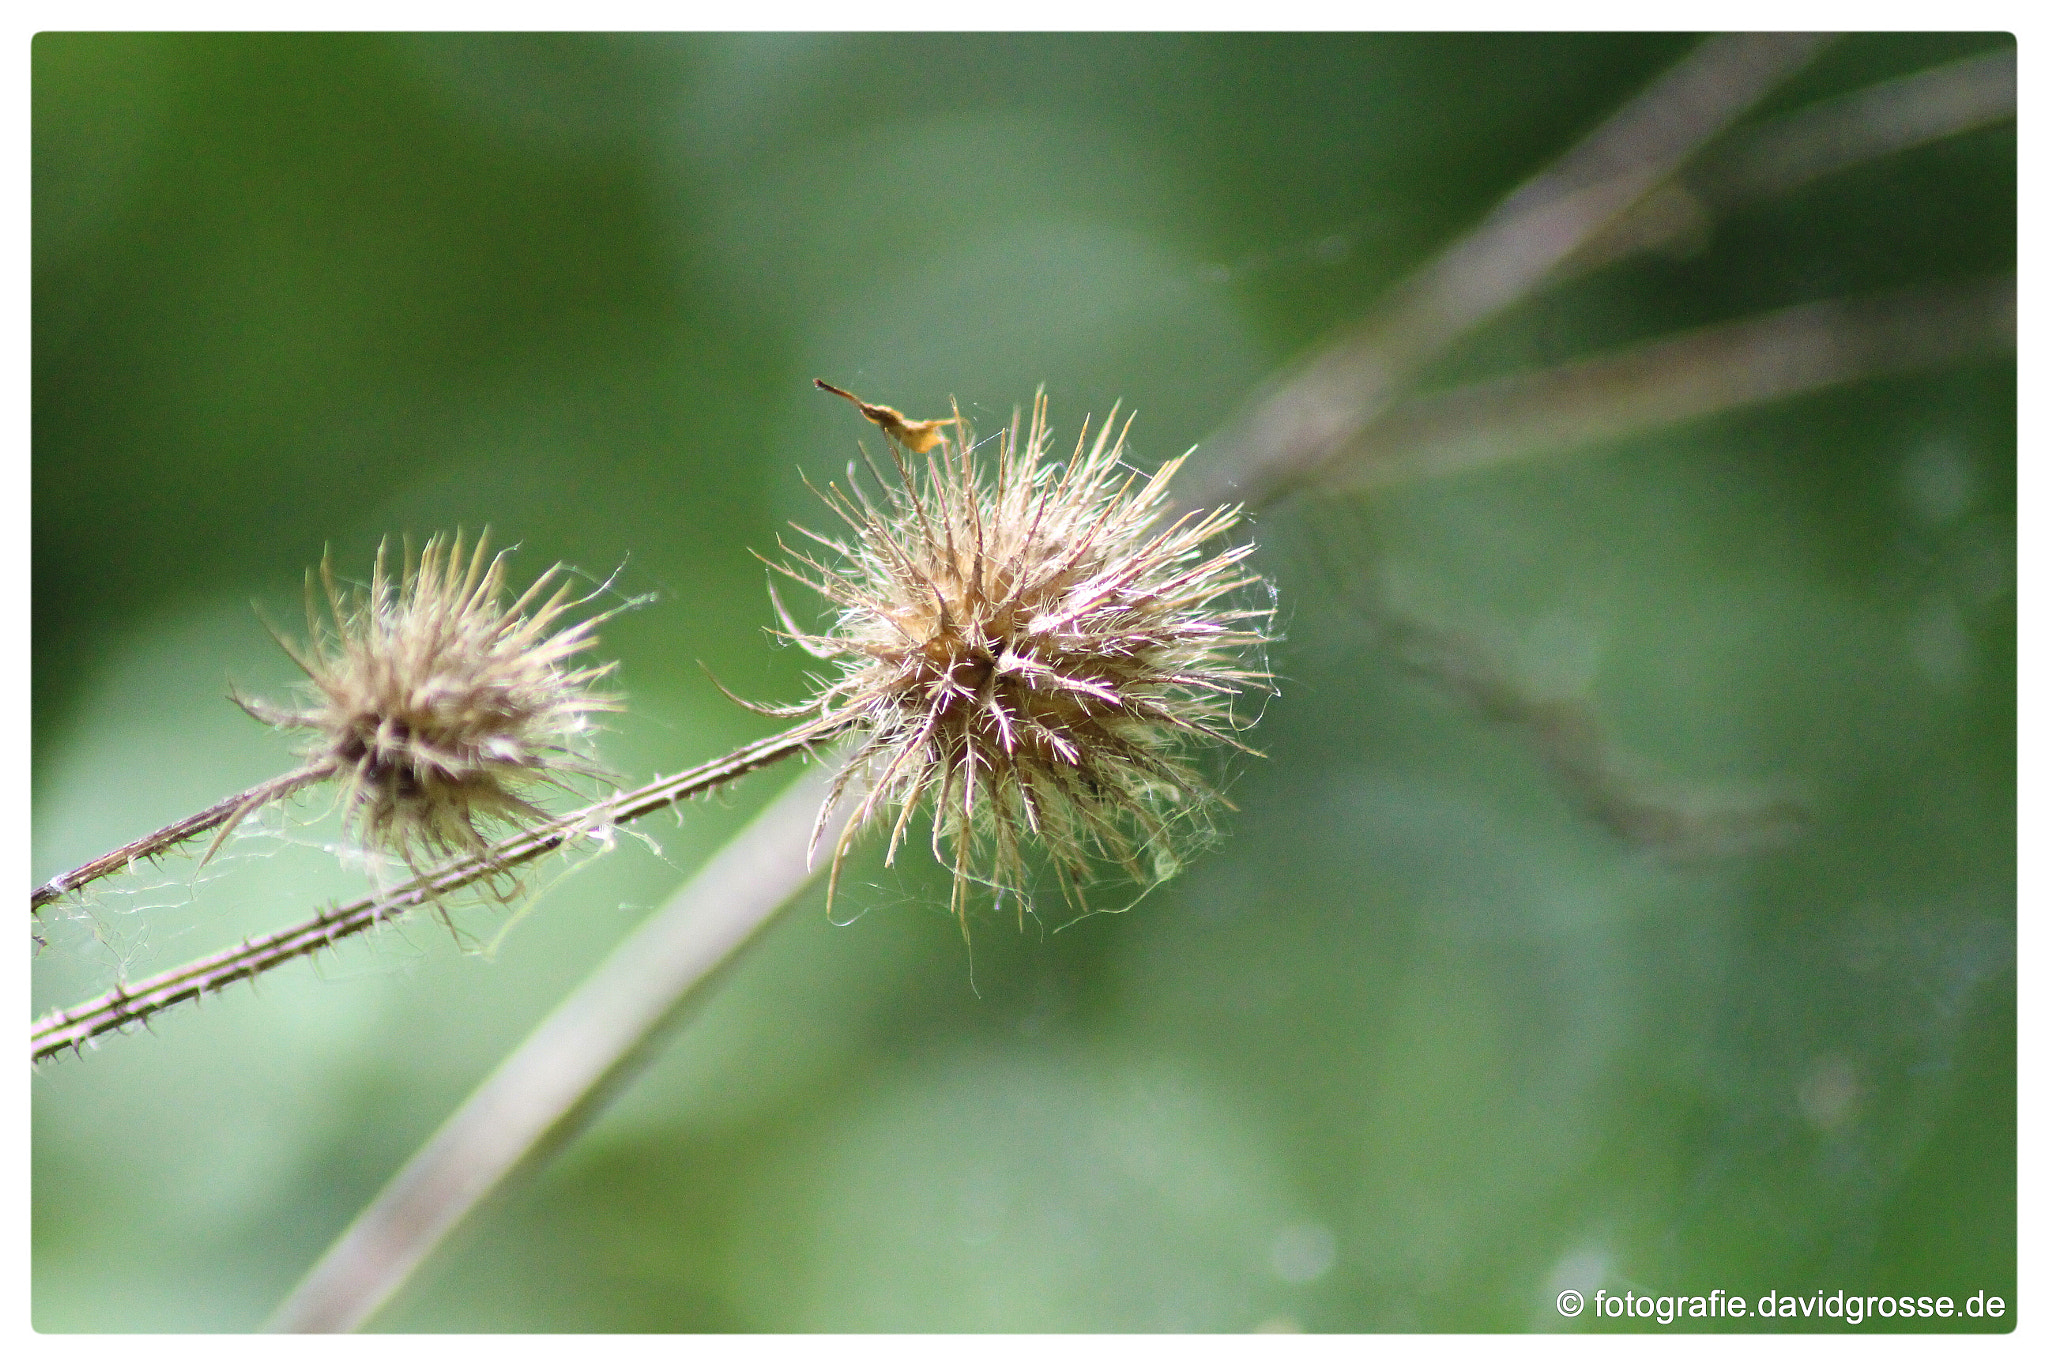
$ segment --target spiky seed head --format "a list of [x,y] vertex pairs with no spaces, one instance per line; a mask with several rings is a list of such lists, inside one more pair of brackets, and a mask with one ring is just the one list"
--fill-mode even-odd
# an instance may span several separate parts
[[929,800],[933,854],[954,873],[953,908],[964,924],[971,885],[1026,902],[1027,857],[1035,844],[1076,906],[1094,866],[1105,860],[1145,884],[1173,875],[1191,847],[1210,837],[1217,790],[1188,759],[1192,748],[1213,741],[1244,750],[1235,733],[1250,723],[1239,699],[1270,681],[1259,667],[1273,607],[1250,604],[1263,581],[1243,564],[1253,546],[1213,544],[1239,524],[1239,507],[1168,518],[1166,491],[1180,459],[1147,476],[1122,464],[1128,427],[1112,415],[1090,443],[1085,427],[1070,461],[1049,463],[1046,397],[1039,391],[1026,428],[1019,413],[986,457],[957,411],[921,461],[892,440],[890,474],[870,463],[880,496],[870,496],[850,466],[847,487],[830,484],[820,494],[852,532],[844,539],[799,530],[826,553],[791,550],[777,570],[828,598],[837,616],[822,635],[800,632],[777,601],[786,634],[839,669],[796,714],[814,710],[825,728],[847,722],[863,737],[819,821],[852,789],[863,794],[833,852],[833,884],[850,841],[863,826],[887,819],[891,862],[918,808]]
[[616,665],[577,666],[573,659],[593,646],[600,615],[562,624],[582,604],[558,564],[507,604],[505,553],[488,554],[488,531],[467,549],[461,535],[430,538],[393,581],[380,544],[369,586],[339,587],[328,557],[306,580],[308,634],[303,644],[277,638],[309,678],[296,709],[236,698],[251,714],[273,725],[308,732],[302,751],[310,766],[340,781],[345,815],[362,842],[417,866],[424,856],[477,850],[486,844],[479,820],[516,824],[546,816],[527,798],[543,785],[565,786],[568,775],[600,776],[587,754],[593,713],[618,709],[618,699],[589,690]]

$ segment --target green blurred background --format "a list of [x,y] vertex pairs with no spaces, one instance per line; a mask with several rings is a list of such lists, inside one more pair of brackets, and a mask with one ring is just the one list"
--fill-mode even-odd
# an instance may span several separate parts
[[[2015,371],[2007,360],[1843,389],[1541,461],[1350,500],[1295,498],[1259,519],[1262,565],[1282,591],[1281,690],[1232,779],[1227,841],[1135,909],[1052,932],[984,918],[968,953],[929,866],[861,860],[832,924],[815,894],[794,905],[620,1101],[544,1170],[466,1225],[375,1324],[405,1330],[1512,1330],[1557,1328],[1556,1291],[2015,1293]],[[362,575],[381,536],[493,526],[524,579],[560,559],[657,600],[605,627],[631,702],[601,752],[636,781],[766,732],[703,677],[768,700],[802,695],[802,657],[769,641],[762,551],[866,432],[813,374],[924,416],[953,396],[987,429],[1044,381],[1063,431],[1123,399],[1141,462],[1174,455],[1689,49],[1684,36],[42,36],[34,41],[34,861],[38,878],[283,769],[288,746],[223,700],[228,684],[276,696],[293,675],[249,605],[293,628],[301,573],[326,547]],[[480,909],[387,932],[39,1070],[34,1080],[34,1323],[45,1332],[252,1328],[386,1178],[559,997],[784,779],[768,775],[541,882],[523,917]],[[2011,123],[1869,164],[1723,222],[1703,255],[1616,268],[1518,310],[1451,362],[1489,374],[1785,303],[2013,268],[2016,145]],[[1384,660],[1349,584],[1370,564],[1540,685],[1588,692],[1625,746],[1660,773],[1797,794],[1813,828],[1778,851],[1681,868],[1625,845],[1577,811],[1526,746]],[[236,839],[202,878],[180,859],[50,923],[34,966],[37,1010],[71,1002],[364,889],[311,802]],[[1851,37],[1770,100],[1779,110],[2009,40]]]

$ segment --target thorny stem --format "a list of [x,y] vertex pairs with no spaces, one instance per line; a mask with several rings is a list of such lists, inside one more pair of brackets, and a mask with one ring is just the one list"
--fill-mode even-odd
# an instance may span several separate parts
[[820,744],[843,727],[844,722],[829,718],[808,722],[742,747],[727,756],[586,807],[503,840],[478,853],[464,856],[393,891],[325,911],[294,927],[243,941],[241,945],[140,982],[120,985],[100,998],[44,1016],[31,1027],[31,1060],[41,1060],[81,1046],[94,1037],[138,1023],[170,1006],[216,992],[237,981],[248,980],[543,855],[579,837],[597,833],[703,793]]
[[94,859],[35,888],[31,896],[31,913],[39,913],[43,907],[101,878],[121,872],[140,860],[156,857],[208,831],[232,823],[257,808],[287,797],[332,775],[328,765],[316,764],[273,778]]

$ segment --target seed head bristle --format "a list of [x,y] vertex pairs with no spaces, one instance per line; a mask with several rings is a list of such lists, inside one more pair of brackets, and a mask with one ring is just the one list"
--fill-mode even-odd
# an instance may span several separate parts
[[869,462],[880,495],[871,497],[851,466],[846,487],[830,483],[819,493],[852,534],[838,539],[798,528],[818,549],[791,550],[776,570],[828,598],[837,616],[822,635],[799,632],[777,603],[786,636],[840,667],[803,709],[848,722],[863,736],[819,823],[862,777],[860,801],[833,850],[832,882],[857,831],[887,820],[891,862],[924,801],[930,799],[933,854],[954,874],[952,909],[963,921],[974,884],[1028,904],[1028,861],[1036,845],[1075,905],[1098,862],[1111,863],[1142,884],[1172,876],[1191,847],[1211,837],[1217,790],[1188,759],[1189,749],[1211,740],[1242,750],[1237,697],[1270,684],[1259,662],[1273,608],[1241,605],[1263,581],[1243,565],[1252,546],[1210,546],[1240,523],[1239,507],[1167,518],[1166,488],[1181,459],[1148,476],[1122,464],[1127,426],[1113,412],[1091,442],[1085,428],[1069,461],[1049,463],[1046,397],[1039,391],[1026,428],[1019,412],[984,460],[957,408],[922,459],[891,441],[889,474]]
[[588,755],[593,713],[619,709],[619,699],[589,690],[616,665],[575,666],[574,657],[591,648],[605,613],[562,624],[582,604],[560,565],[546,571],[510,604],[505,599],[506,554],[488,555],[488,531],[466,553],[462,536],[430,538],[393,581],[380,545],[369,586],[340,587],[328,557],[306,579],[308,635],[302,644],[278,640],[308,676],[301,707],[291,708],[236,698],[252,715],[273,725],[309,732],[302,751],[309,765],[340,781],[345,815],[360,840],[415,867],[426,857],[477,851],[487,844],[479,820],[516,825],[547,816],[528,799],[539,786],[567,787],[569,776],[603,777]]

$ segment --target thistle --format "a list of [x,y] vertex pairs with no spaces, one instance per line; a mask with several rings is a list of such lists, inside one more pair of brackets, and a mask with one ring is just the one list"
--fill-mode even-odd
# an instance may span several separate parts
[[932,437],[920,462],[892,426],[861,407],[889,436],[894,478],[870,463],[880,498],[871,497],[850,468],[847,489],[831,484],[820,495],[853,533],[846,541],[800,530],[829,555],[793,551],[775,570],[825,596],[838,614],[824,634],[800,632],[776,599],[786,636],[839,669],[807,703],[780,711],[860,733],[859,746],[820,814],[820,827],[859,777],[864,794],[833,850],[832,889],[851,839],[865,826],[888,818],[890,863],[920,807],[929,799],[933,855],[953,873],[952,911],[963,921],[973,884],[1027,904],[1027,848],[1037,845],[1075,906],[1096,863],[1107,861],[1147,885],[1174,875],[1190,847],[1212,837],[1211,811],[1221,796],[1186,756],[1197,743],[1217,742],[1245,751],[1236,699],[1270,679],[1253,661],[1266,641],[1272,608],[1229,605],[1263,581],[1242,566],[1252,545],[1212,549],[1209,543],[1239,524],[1239,507],[1187,513],[1167,523],[1166,491],[1180,458],[1147,476],[1122,465],[1127,427],[1112,415],[1090,443],[1085,427],[1070,461],[1049,464],[1045,396],[1039,392],[1024,430],[1020,413],[997,441],[993,459],[982,459],[961,416],[914,427]]
[[295,709],[237,696],[237,703],[267,724],[308,732],[302,751],[307,770],[339,781],[346,818],[362,841],[417,867],[424,856],[481,850],[486,842],[479,820],[516,823],[547,818],[527,797],[539,786],[566,787],[565,775],[599,775],[586,754],[592,713],[619,709],[617,699],[588,690],[616,665],[574,667],[573,657],[594,645],[598,615],[555,629],[579,603],[557,566],[540,575],[515,601],[505,604],[505,555],[487,556],[487,533],[467,555],[459,532],[453,539],[431,538],[394,583],[381,545],[369,586],[343,591],[325,558],[318,573],[327,614],[316,604],[313,573],[307,573],[308,636],[302,644],[278,640],[307,676],[305,704]]

